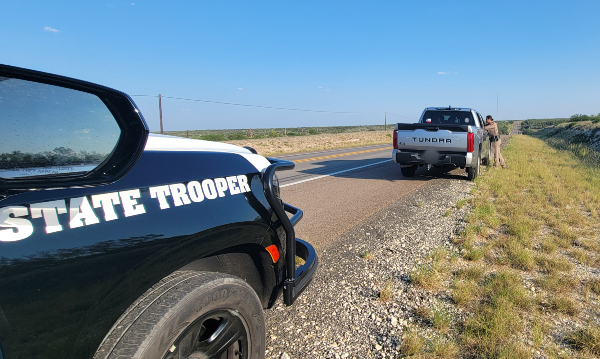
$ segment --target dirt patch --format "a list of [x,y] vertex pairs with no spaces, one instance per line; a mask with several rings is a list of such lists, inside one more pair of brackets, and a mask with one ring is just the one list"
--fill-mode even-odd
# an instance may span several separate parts
[[348,147],[362,146],[375,144],[392,143],[392,131],[367,131],[365,132],[344,133],[336,134],[325,134],[291,137],[285,137],[224,141],[228,143],[240,146],[249,146],[253,148],[261,155],[270,155],[286,153],[294,153]]

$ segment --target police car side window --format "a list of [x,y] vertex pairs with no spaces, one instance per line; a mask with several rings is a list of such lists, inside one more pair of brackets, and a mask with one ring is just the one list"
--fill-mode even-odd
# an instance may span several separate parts
[[121,132],[120,128],[115,119],[104,103],[95,95],[71,89],[13,78],[0,77],[0,178],[11,179],[22,177],[43,176],[67,173],[89,172],[102,163],[109,155],[118,142]]

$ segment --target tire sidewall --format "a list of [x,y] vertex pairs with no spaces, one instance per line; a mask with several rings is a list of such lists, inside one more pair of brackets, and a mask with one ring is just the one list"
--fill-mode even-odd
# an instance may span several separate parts
[[246,283],[234,277],[226,276],[220,276],[203,284],[182,295],[176,292],[169,292],[157,299],[149,309],[168,308],[159,319],[161,311],[148,310],[141,319],[155,324],[141,329],[147,333],[136,353],[135,358],[146,359],[161,359],[177,338],[196,320],[205,314],[215,310],[229,310],[237,314],[245,325],[247,331],[250,350],[248,358],[263,358],[265,349],[265,331],[263,310],[257,295]]

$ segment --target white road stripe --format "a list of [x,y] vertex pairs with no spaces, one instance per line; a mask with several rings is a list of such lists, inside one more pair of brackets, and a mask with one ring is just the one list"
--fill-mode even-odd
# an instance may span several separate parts
[[369,164],[353,168],[340,171],[329,174],[319,176],[310,178],[303,180],[287,184],[282,185],[279,187],[285,187],[294,185],[318,179],[335,175],[346,172],[371,166],[391,161],[393,160],[389,159],[384,161]]

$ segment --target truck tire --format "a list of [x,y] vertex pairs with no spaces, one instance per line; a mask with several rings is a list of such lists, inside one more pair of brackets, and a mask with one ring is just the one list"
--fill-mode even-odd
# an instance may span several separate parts
[[486,150],[487,156],[486,154],[485,158],[482,158],[482,164],[488,166],[491,164],[491,146],[488,146],[487,151]]
[[476,160],[474,166],[469,167],[466,169],[469,181],[474,181],[475,179],[478,175],[480,171],[481,156],[480,153]]
[[417,165],[413,165],[415,166],[405,167],[401,167],[401,172],[404,177],[413,177],[418,167]]
[[164,279],[146,292],[122,315],[106,337],[93,358],[122,359],[131,358],[146,359],[205,358],[232,359],[264,358],[265,350],[265,331],[264,316],[261,303],[257,295],[251,287],[239,278],[221,273],[186,271],[178,271]]

